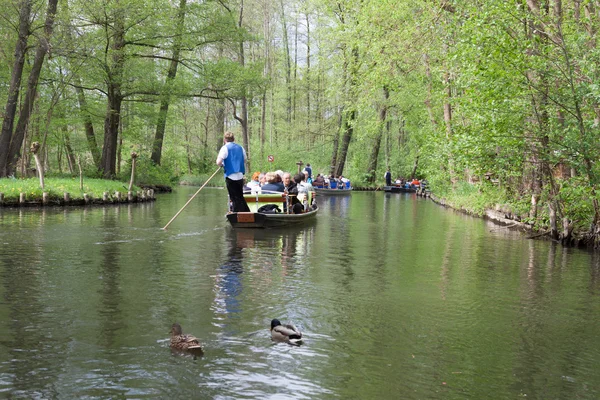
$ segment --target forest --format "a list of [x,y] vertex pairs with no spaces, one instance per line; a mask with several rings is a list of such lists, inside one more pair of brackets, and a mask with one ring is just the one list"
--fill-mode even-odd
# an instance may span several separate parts
[[46,174],[75,174],[79,162],[88,176],[127,180],[131,151],[138,154],[138,171],[147,181],[176,182],[184,176],[211,173],[224,130],[232,130],[249,155],[249,170],[293,169],[297,161],[311,162],[314,172],[350,176],[356,186],[380,186],[388,165],[395,176],[427,178],[432,191],[470,209],[506,206],[517,219],[547,232],[555,240],[570,241],[577,231],[591,244],[600,245],[599,165],[600,151],[600,104],[598,32],[600,25],[600,2],[593,0],[410,0],[5,0],[0,13],[0,102],[3,108],[0,141],[0,178],[27,176],[34,167],[29,147],[36,141]]

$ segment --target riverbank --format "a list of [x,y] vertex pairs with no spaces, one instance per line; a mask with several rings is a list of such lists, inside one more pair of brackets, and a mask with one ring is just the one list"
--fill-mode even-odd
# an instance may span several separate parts
[[573,231],[572,226],[564,228],[570,230],[562,235],[566,238],[561,240],[552,239],[550,229],[541,228],[537,228],[526,222],[523,222],[521,217],[509,209],[506,209],[499,205],[494,208],[486,208],[479,210],[458,206],[447,200],[430,193],[428,197],[437,204],[471,216],[479,217],[493,222],[508,229],[519,231],[526,235],[526,239],[540,239],[553,241],[568,247],[585,248],[594,248],[593,240],[590,240],[590,235],[584,232]]
[[131,203],[151,201],[155,200],[155,189],[133,186],[130,191],[124,182],[92,178],[84,178],[82,182],[77,178],[46,178],[42,190],[38,178],[20,179],[2,178],[0,182],[0,206],[9,207],[44,206],[51,206],[55,205],[64,206],[75,205]]

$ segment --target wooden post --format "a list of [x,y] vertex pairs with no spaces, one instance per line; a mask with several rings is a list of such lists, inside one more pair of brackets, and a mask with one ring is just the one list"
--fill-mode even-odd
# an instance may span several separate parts
[[20,204],[24,204],[26,200],[26,194],[24,193],[20,193],[19,198],[19,202]]
[[301,161],[297,161],[299,162],[296,162],[296,164],[298,167],[298,173],[301,173],[302,165],[303,165],[305,164]]
[[33,142],[31,145],[30,150],[33,154],[34,159],[36,164],[37,172],[39,177],[41,189],[44,189],[44,173],[42,164],[37,153],[40,147],[40,146],[39,142]]
[[84,192],[84,196],[83,194],[85,204],[88,204],[90,202],[90,198],[89,194],[85,193]]
[[132,152],[131,155],[131,161],[132,163],[131,176],[128,191],[131,192],[133,186],[135,174],[135,169],[137,154],[136,152]]
[[128,202],[132,202],[133,200],[133,194],[130,190],[129,192],[128,190],[127,197]]
[[45,205],[47,205],[49,201],[49,196],[48,192],[43,192],[42,197],[42,203]]
[[67,204],[70,202],[70,194],[68,192],[64,192],[63,199],[64,199],[64,203]]
[[117,191],[116,190],[115,195],[117,202],[121,202],[122,198],[121,196],[121,192]]
[[140,197],[141,201],[145,201],[146,199],[146,190],[142,189],[141,192],[141,193]]
[[108,192],[104,192],[103,195],[103,202],[108,202],[109,194]]
[[154,189],[149,189],[148,191],[148,195],[150,199],[154,199]]
[[79,154],[78,159],[78,165],[80,177],[80,190],[83,191],[83,172],[81,164],[81,157]]

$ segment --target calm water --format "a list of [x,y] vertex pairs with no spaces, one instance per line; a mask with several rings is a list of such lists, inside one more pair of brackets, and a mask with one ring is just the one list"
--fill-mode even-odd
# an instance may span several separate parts
[[[226,190],[204,189],[166,232],[161,229],[196,189],[182,187],[172,194],[160,196],[155,203],[129,206],[34,210],[0,209],[0,397],[32,399],[62,398],[329,399],[518,399],[600,399],[600,257],[587,252],[524,239],[497,226],[444,209],[431,202],[405,194],[353,193],[351,197],[320,199],[319,219],[314,224],[288,231],[234,231],[224,220]],[[168,331],[175,320],[205,343],[207,353],[200,359],[170,354]],[[268,329],[271,318],[294,322],[305,334],[305,344],[299,347],[272,343]]]

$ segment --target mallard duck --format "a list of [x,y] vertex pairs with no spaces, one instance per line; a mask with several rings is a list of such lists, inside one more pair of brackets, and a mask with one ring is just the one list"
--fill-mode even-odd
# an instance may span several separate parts
[[285,342],[293,344],[299,344],[302,340],[302,334],[295,326],[290,324],[284,325],[277,319],[273,319],[271,322],[271,334],[272,340],[281,342]]
[[170,331],[171,336],[170,341],[170,346],[172,349],[188,351],[203,351],[203,348],[198,339],[192,335],[187,334],[183,334],[181,326],[179,323],[174,323]]

